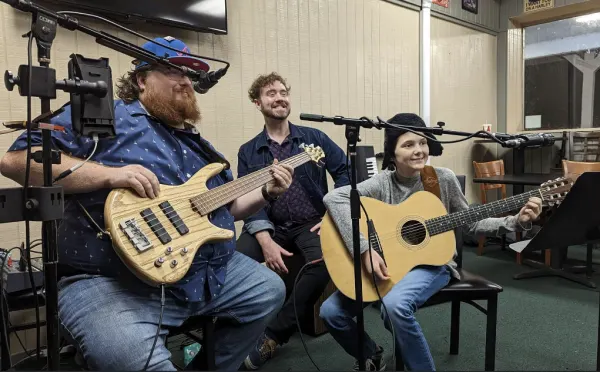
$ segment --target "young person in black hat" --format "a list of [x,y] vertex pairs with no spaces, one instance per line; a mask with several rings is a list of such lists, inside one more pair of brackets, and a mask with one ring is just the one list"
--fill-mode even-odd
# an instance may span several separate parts
[[[435,370],[435,365],[426,340],[414,315],[417,309],[433,295],[448,284],[452,278],[459,279],[455,261],[451,261],[442,266],[418,266],[404,276],[382,300],[389,314],[382,307],[381,313],[386,329],[391,330],[390,324],[394,324],[396,351],[401,355],[408,370]],[[360,195],[377,199],[390,204],[399,204],[414,193],[424,189],[420,174],[424,168],[429,156],[440,156],[443,148],[430,133],[427,138],[414,133],[396,129],[386,129],[385,134],[383,172],[357,185]],[[320,315],[332,335],[347,352],[356,358],[358,354],[356,338],[357,326],[353,319],[356,314],[354,302],[338,291],[325,301],[320,310]],[[466,226],[467,234],[499,235],[509,231],[530,230],[532,220],[536,219],[541,211],[541,198],[531,198],[517,215],[500,218],[489,218]],[[342,187],[332,191],[325,196],[324,201],[329,214],[337,226],[347,246],[352,248],[352,231],[350,213],[349,187]],[[439,183],[442,201],[449,213],[467,209],[468,205],[454,173],[446,168],[434,167]],[[361,251],[363,264],[370,276],[373,270],[378,280],[390,280],[385,263],[376,251],[372,251],[373,267],[372,271],[367,240],[361,235]],[[367,334],[364,346],[367,370],[383,370],[385,366],[382,349]],[[423,121],[417,114],[396,114],[389,122],[401,125],[426,127]]]

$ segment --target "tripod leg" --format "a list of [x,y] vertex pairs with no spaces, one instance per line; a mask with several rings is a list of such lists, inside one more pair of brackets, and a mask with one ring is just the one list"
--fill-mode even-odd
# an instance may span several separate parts
[[[598,306],[599,311],[598,322],[597,345],[597,358],[596,371],[600,371],[600,300]],[[599,298],[600,296],[600,291],[599,293]]]

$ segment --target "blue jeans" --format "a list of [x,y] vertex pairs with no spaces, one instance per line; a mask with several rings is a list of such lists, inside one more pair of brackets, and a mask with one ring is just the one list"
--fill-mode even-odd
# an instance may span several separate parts
[[[414,315],[417,309],[433,295],[448,284],[451,277],[448,267],[420,266],[410,271],[401,281],[397,283],[383,299],[383,303],[389,312],[389,318],[382,305],[381,314],[385,327],[391,331],[390,320],[393,325],[396,339],[396,354],[401,355],[408,370],[435,370],[434,362],[428,345],[421,328]],[[357,331],[357,325],[353,319],[357,314],[355,302],[337,291],[324,302],[320,310],[320,315],[334,339],[353,357],[358,358]],[[364,355],[367,359],[375,354],[377,347],[375,342],[365,333]]]
[[[67,339],[80,349],[89,368],[93,370],[142,370],[150,352],[157,329],[160,312],[160,289],[147,286],[140,283],[125,283],[114,278],[90,275],[79,275],[59,281],[59,317]],[[285,298],[285,287],[283,281],[272,271],[240,253],[236,252],[228,263],[226,281],[221,295],[209,302],[184,303],[167,294],[162,325],[169,327],[178,327],[189,317],[197,315],[218,316],[216,332],[216,365],[221,370],[237,370],[253,347],[269,321],[277,314]],[[163,341],[168,332],[163,329],[155,347],[148,370],[176,370],[170,360],[171,355]]]

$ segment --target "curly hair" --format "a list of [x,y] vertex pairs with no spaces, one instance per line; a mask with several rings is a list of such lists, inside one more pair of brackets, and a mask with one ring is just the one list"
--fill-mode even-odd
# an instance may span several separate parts
[[259,75],[254,81],[248,91],[248,96],[251,102],[260,99],[261,89],[272,84],[277,81],[284,85],[288,92],[290,92],[291,88],[286,81],[282,76],[275,72],[271,72],[270,74],[266,75]]
[[145,77],[147,73],[147,70],[133,70],[129,71],[119,78],[116,85],[117,88],[116,95],[126,103],[130,103],[138,99],[139,99],[140,89],[137,80],[138,75]]

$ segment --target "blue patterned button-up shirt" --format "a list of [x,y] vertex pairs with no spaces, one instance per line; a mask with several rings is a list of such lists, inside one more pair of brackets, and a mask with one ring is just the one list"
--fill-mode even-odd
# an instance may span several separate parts
[[[139,101],[126,104],[119,99],[115,103],[115,123],[116,137],[111,139],[100,139],[97,150],[91,160],[109,167],[120,167],[131,164],[139,164],[155,173],[160,183],[166,185],[181,185],[210,162],[198,143],[202,141],[210,146],[195,129],[177,130],[162,123],[148,114]],[[67,195],[64,216],[58,229],[59,264],[67,266],[71,272],[98,274],[132,280],[134,276],[117,256],[108,237],[99,238],[97,230],[77,205],[76,200],[81,203],[100,227],[104,227],[104,204],[110,190],[104,189],[90,193]],[[199,249],[189,270],[183,279],[168,289],[183,301],[196,302],[218,296],[225,282],[226,266],[235,249],[235,238],[224,243],[206,244]],[[55,148],[70,156],[84,159],[92,153],[94,142],[90,137],[78,137],[72,130],[70,106],[66,106],[65,111],[55,117],[51,122],[65,127],[65,132],[53,132],[52,137]],[[211,222],[218,227],[235,231],[234,219],[225,205],[212,213]],[[229,170],[208,180],[206,188],[211,189],[232,180],[232,175]],[[26,133],[22,133],[8,151],[25,150],[27,145]],[[41,132],[32,131],[32,146],[41,146]]]

